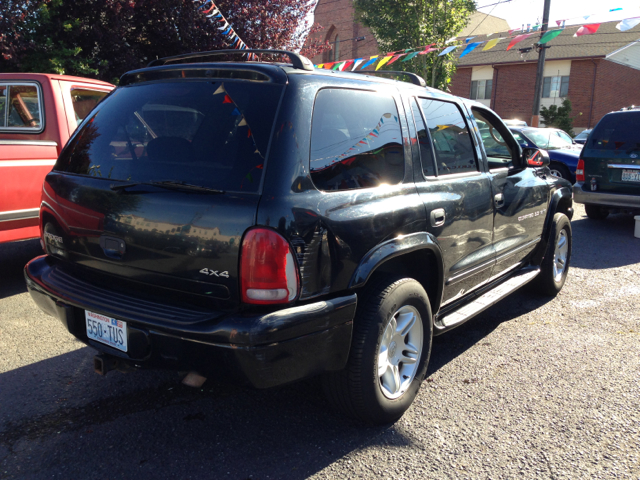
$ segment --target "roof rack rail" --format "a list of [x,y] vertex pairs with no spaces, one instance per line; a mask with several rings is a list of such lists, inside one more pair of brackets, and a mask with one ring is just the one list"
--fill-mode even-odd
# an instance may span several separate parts
[[424,79],[420,76],[416,74],[410,72],[396,71],[357,71],[353,73],[385,77],[393,79],[398,79],[398,77],[403,76],[408,77],[412,84],[423,87],[426,87],[426,83]]
[[240,54],[257,54],[261,53],[270,54],[278,54],[287,55],[291,61],[294,68],[310,71],[314,71],[314,64],[307,58],[294,52],[282,50],[258,49],[252,49],[238,50],[234,49],[232,50],[219,50],[185,54],[157,59],[150,62],[147,67],[159,66],[182,60],[192,60],[202,62],[204,58],[217,55]]

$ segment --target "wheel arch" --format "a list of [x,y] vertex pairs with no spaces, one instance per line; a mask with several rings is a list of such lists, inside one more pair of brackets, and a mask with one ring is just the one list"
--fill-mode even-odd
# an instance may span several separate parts
[[444,268],[441,250],[434,236],[426,232],[419,232],[413,234],[396,237],[377,246],[365,255],[353,275],[349,285],[350,289],[359,289],[366,286],[373,275],[384,274],[401,276],[413,278],[420,283],[428,294],[433,316],[438,310],[442,299]]
[[563,186],[554,191],[551,196],[542,234],[541,241],[536,252],[533,256],[531,262],[534,265],[540,265],[543,259],[548,243],[554,217],[556,213],[563,213],[571,220],[573,216],[573,202],[571,188]]

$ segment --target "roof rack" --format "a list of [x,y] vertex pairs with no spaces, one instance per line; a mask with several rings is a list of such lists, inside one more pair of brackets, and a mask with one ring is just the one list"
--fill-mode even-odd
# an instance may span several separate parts
[[416,74],[410,72],[398,71],[357,71],[353,73],[369,75],[378,76],[394,79],[398,79],[398,77],[403,76],[409,78],[410,82],[417,86],[426,87],[426,83],[424,79],[420,76]]
[[221,50],[193,53],[179,55],[157,59],[150,62],[147,67],[159,66],[183,60],[192,60],[195,62],[203,62],[205,58],[218,55],[241,54],[257,54],[261,53],[270,54],[280,54],[288,56],[294,68],[310,71],[314,71],[314,64],[307,58],[294,52],[282,50],[258,49],[253,49],[237,50],[233,50]]

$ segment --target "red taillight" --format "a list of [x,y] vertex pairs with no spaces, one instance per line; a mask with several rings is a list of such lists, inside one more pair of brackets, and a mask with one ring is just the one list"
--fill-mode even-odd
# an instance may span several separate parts
[[242,242],[240,264],[240,275],[241,297],[243,302],[253,304],[276,304],[292,302],[297,297],[299,285],[298,272],[292,250],[287,240],[275,231],[264,228],[255,228],[246,233]]
[[579,182],[584,182],[585,180],[584,167],[584,161],[583,159],[579,159],[578,164],[576,170],[576,181]]

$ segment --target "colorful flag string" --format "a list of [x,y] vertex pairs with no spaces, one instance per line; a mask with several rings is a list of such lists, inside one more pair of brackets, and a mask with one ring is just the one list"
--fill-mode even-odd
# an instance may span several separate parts
[[[444,46],[437,47],[433,44],[391,52],[384,55],[377,55],[314,65],[318,68],[343,71],[349,69],[353,72],[357,69],[363,70],[368,67],[375,65],[375,70],[379,70],[382,66],[391,64],[402,58],[401,62],[407,62],[419,55],[426,54],[430,52],[440,52],[437,56],[444,56],[451,53],[461,45],[465,47],[460,55],[461,58],[471,53],[483,44],[487,44],[480,50],[484,52],[493,48],[502,40],[511,40],[506,50],[510,50],[517,44],[538,32],[532,31],[511,36],[518,32],[522,32],[521,28],[508,31],[508,37],[499,37],[484,41],[469,43],[474,37],[458,40],[459,44],[446,46],[456,39],[449,39]],[[538,44],[546,44],[557,37],[566,30],[570,28],[578,28],[573,37],[596,34],[601,24],[597,23],[564,27],[565,20],[561,20],[562,27],[546,31],[542,34]],[[640,17],[633,17],[621,21],[615,27],[622,32],[625,32],[640,24]],[[487,38],[493,34],[488,34]]]
[[[240,38],[212,0],[193,0],[193,3],[201,2],[202,3],[198,8],[198,10],[202,10],[206,17],[209,18],[214,25],[217,23],[218,27],[217,27],[221,34],[226,37],[227,42],[233,49],[244,50],[248,48],[247,46]],[[249,53],[249,59],[252,59],[252,55]],[[205,9],[209,4],[211,4],[209,8]]]

